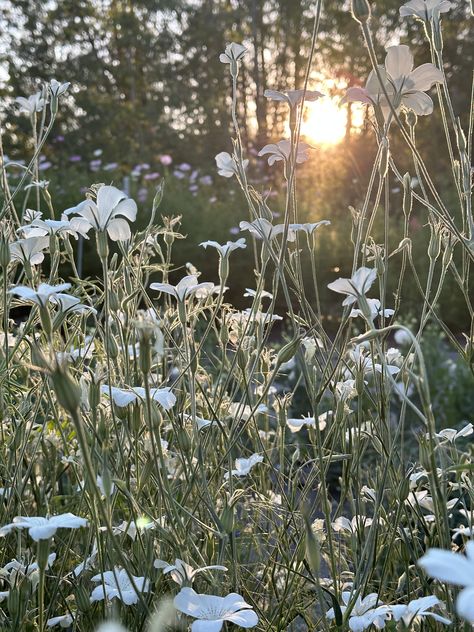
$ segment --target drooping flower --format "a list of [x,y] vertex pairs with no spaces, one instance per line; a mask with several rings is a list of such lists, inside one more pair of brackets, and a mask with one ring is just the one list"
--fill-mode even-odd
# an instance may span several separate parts
[[88,199],[84,201],[75,207],[66,210],[64,214],[67,218],[70,215],[78,215],[87,221],[92,228],[99,232],[104,232],[106,231],[112,241],[127,241],[131,236],[131,232],[129,224],[126,220],[131,222],[135,221],[137,212],[137,206],[134,200],[127,197],[125,193],[113,186],[105,185],[98,190],[96,202]]
[[452,8],[453,4],[448,0],[411,0],[400,7],[399,12],[401,17],[414,16],[428,23],[429,23],[434,16],[447,12]]
[[42,96],[42,92],[38,92],[28,97],[18,97],[14,100],[19,106],[20,113],[21,112],[27,113],[30,116],[37,112],[41,112],[43,109],[45,104],[45,100]]
[[[129,389],[122,389],[117,387],[113,387],[104,383],[101,387],[101,392],[112,397],[115,404],[119,407],[124,407],[132,403],[145,401],[146,397],[146,391],[144,387],[132,387]],[[163,388],[150,388],[150,396],[152,400],[157,402],[162,406],[164,410],[170,410],[176,402],[176,397],[168,386]]]
[[0,529],[0,537],[8,534],[14,529],[27,529],[31,538],[36,541],[52,538],[59,528],[75,529],[87,526],[88,522],[85,518],[79,517],[71,513],[66,513],[60,515],[52,516],[48,518],[42,517],[27,517],[19,516],[14,518],[12,523],[6,525]]
[[[275,144],[274,143],[265,145],[258,153],[258,156],[263,156],[268,155],[268,163],[271,167],[276,161],[288,161],[292,152],[291,140],[284,139]],[[310,148],[309,145],[303,142],[299,142],[296,151],[296,163],[300,164],[306,161],[309,157],[308,152]]]
[[27,286],[17,286],[9,290],[9,293],[13,294],[21,298],[30,303],[38,305],[41,307],[45,307],[48,302],[54,298],[54,296],[71,288],[71,283],[65,283],[57,285],[50,285],[46,283],[41,283],[36,290],[33,289]]
[[12,261],[18,261],[22,263],[28,263],[31,265],[39,265],[44,259],[43,251],[49,247],[49,239],[46,237],[30,237],[32,238],[20,239],[11,243],[9,247]]
[[184,587],[174,599],[174,605],[177,610],[196,619],[191,626],[192,632],[220,632],[225,621],[231,622],[241,627],[248,628],[254,627],[258,622],[258,616],[248,603],[238,594],[232,593],[224,597],[196,593],[192,588]]
[[398,622],[398,621],[402,620],[408,629],[416,619],[421,618],[431,617],[435,620],[445,625],[450,625],[451,621],[448,619],[429,610],[436,605],[445,605],[435,596],[428,596],[410,601],[407,605],[403,604],[392,605],[390,609],[393,619]]
[[237,458],[235,461],[235,468],[230,473],[228,472],[224,473],[224,477],[227,481],[230,475],[237,476],[244,476],[248,474],[254,466],[259,463],[263,462],[263,456],[255,453],[248,458]]
[[317,222],[311,223],[304,223],[290,224],[290,229],[296,231],[303,231],[309,236],[313,235],[316,230],[322,226],[329,225],[332,223],[328,220],[322,220]]
[[162,569],[164,575],[169,573],[173,580],[174,581],[181,586],[184,584],[192,584],[195,576],[199,573],[209,570],[217,570],[228,571],[227,567],[220,565],[211,565],[202,567],[195,569],[191,566],[180,559],[176,558],[174,564],[170,564],[162,560],[155,560],[154,567],[158,569]]
[[[376,299],[368,298],[366,300],[369,307],[372,319],[381,316],[382,313],[380,300]],[[364,316],[360,309],[352,309],[350,313],[351,318]],[[388,308],[383,310],[384,317],[389,318],[395,314],[394,309]]]
[[304,101],[310,101],[314,102],[325,95],[315,90],[303,90],[301,89],[297,90],[279,91],[268,89],[264,93],[264,97],[275,101],[286,102],[290,108],[296,107]]
[[471,623],[474,623],[474,542],[471,541],[466,544],[466,556],[456,553],[440,549],[429,549],[425,555],[418,561],[418,565],[431,577],[450,584],[463,587],[456,600],[456,610],[459,615]]
[[351,305],[356,302],[359,297],[364,295],[369,290],[376,278],[376,271],[377,270],[365,267],[360,267],[351,278],[340,278],[328,284],[328,288],[338,293],[347,295],[342,304],[345,306]]
[[214,290],[214,284],[209,282],[198,283],[198,279],[196,275],[189,275],[182,278],[176,286],[166,283],[154,283],[150,284],[150,289],[162,292],[169,294],[175,298],[180,302],[184,302],[186,298],[193,295],[201,289],[208,290]]
[[[215,160],[219,175],[229,178],[235,175],[239,175],[239,168],[234,156],[233,156],[227,152],[221,152],[215,156]],[[246,169],[249,163],[249,159],[244,159],[242,162],[243,168]]]
[[[413,70],[414,60],[408,46],[404,45],[387,47],[387,54],[385,60],[385,67],[379,65],[379,69],[385,89],[393,106],[397,111],[401,106],[414,111],[418,115],[427,115],[432,113],[434,105],[432,99],[425,93],[436,83],[443,83],[443,73],[431,63],[425,63]],[[380,106],[386,119],[389,114],[390,108],[375,71],[373,69],[368,77],[365,88],[352,87],[347,90],[342,102],[351,102],[356,101]]]
[[102,583],[92,591],[91,598],[91,602],[107,599],[111,600],[117,598],[127,605],[137,604],[140,592],[149,592],[150,588],[150,581],[144,577],[136,577],[127,573],[126,569],[116,568],[112,571],[106,571],[102,574],[98,574],[92,577],[92,581]]

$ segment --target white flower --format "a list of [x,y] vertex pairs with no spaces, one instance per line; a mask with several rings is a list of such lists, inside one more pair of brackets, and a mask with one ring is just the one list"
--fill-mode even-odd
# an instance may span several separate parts
[[10,254],[13,261],[19,261],[23,263],[27,262],[31,265],[39,265],[44,259],[43,251],[49,247],[49,239],[46,237],[32,237],[25,239],[21,239],[11,243],[9,247],[10,249]]
[[[354,632],[362,632],[367,629],[372,625],[380,629],[385,626],[385,621],[389,616],[390,608],[384,605],[376,606],[379,601],[377,593],[371,593],[363,599],[359,596],[357,598],[349,616],[349,628]],[[345,613],[352,596],[350,592],[344,591],[341,596],[344,604],[340,606],[341,612]],[[331,620],[335,618],[335,613],[333,607],[326,613],[326,617]]]
[[[259,151],[258,156],[269,155],[268,159],[268,163],[271,167],[276,161],[288,161],[292,152],[291,141],[289,140],[281,140],[275,144],[267,144]],[[308,158],[308,151],[310,148],[305,142],[299,142],[297,147],[296,156],[296,162],[299,164],[305,162]]]
[[27,529],[31,538],[36,541],[48,539],[55,535],[58,528],[76,529],[87,526],[88,522],[85,518],[79,517],[71,513],[66,513],[47,518],[43,517],[27,517],[19,516],[14,518],[12,523],[0,528],[0,536],[4,536],[10,533],[14,529]]
[[177,610],[196,619],[191,626],[192,632],[219,632],[226,620],[241,627],[248,628],[254,627],[258,622],[258,616],[239,594],[231,593],[225,597],[198,594],[191,588],[183,588],[174,599],[174,605]]
[[[374,319],[379,316],[380,316],[382,312],[381,307],[381,303],[379,299],[366,298],[366,301],[369,306],[372,319]],[[350,318],[356,317],[363,316],[362,310],[357,309],[352,309],[350,313]],[[395,314],[393,309],[388,308],[383,311],[385,318],[389,318]]]
[[91,554],[86,557],[83,562],[76,566],[73,571],[74,576],[77,577],[85,570],[90,569],[94,564],[98,554],[98,548],[95,542],[92,549]]
[[[247,230],[259,238],[270,241],[279,235],[284,233],[285,225],[283,224],[272,225],[266,218],[258,218],[251,222],[241,221],[239,225],[241,231]],[[295,241],[296,237],[295,231],[291,229],[291,224],[288,228],[287,237],[287,241],[291,242]]]
[[127,198],[126,194],[115,187],[108,185],[104,185],[98,190],[96,202],[90,200],[86,200],[75,207],[66,210],[63,215],[67,217],[72,214],[80,215],[90,226],[99,232],[107,232],[111,240],[116,241],[127,241],[131,236],[131,232],[130,227],[126,219],[131,222],[135,221],[137,212],[137,206],[134,200]]
[[19,104],[20,108],[20,112],[24,112],[30,115],[43,110],[45,104],[45,100],[42,96],[42,92],[37,92],[37,93],[27,98],[23,97],[16,97],[15,102]]
[[446,428],[435,434],[436,437],[452,442],[456,441],[459,438],[470,436],[474,431],[473,423],[469,423],[462,428],[462,429],[458,431],[455,429],[450,428]]
[[228,241],[223,245],[222,245],[215,241],[210,240],[200,243],[199,245],[206,249],[209,247],[214,247],[218,251],[220,256],[223,258],[229,255],[233,251],[239,249],[246,249],[246,242],[245,238],[239,238],[236,242]]
[[364,295],[369,290],[376,278],[376,270],[371,268],[361,267],[354,274],[350,279],[346,278],[339,278],[335,281],[329,284],[328,283],[328,288],[336,292],[347,295],[342,304],[344,307],[352,304],[362,295]]
[[80,235],[86,239],[88,239],[87,234],[92,227],[87,221],[82,221],[77,218],[73,218],[71,221],[66,219],[62,220],[53,220],[49,219],[43,220],[39,218],[35,218],[30,224],[20,227],[19,231],[23,232],[24,236],[28,238],[40,236],[38,237],[54,234],[70,234],[77,239]]
[[232,62],[236,62],[241,60],[244,56],[248,49],[242,45],[238,43],[232,42],[225,47],[225,52],[220,54],[219,59],[221,63],[232,64]]
[[[431,88],[435,83],[442,83],[443,79],[442,72],[431,63],[425,63],[413,70],[413,57],[407,45],[399,45],[386,48],[387,52],[385,63],[385,67],[379,66],[385,89],[393,106],[398,110],[402,105],[408,109],[412,109],[417,115],[429,115],[433,110],[433,101],[425,92]],[[348,89],[343,101],[358,101],[375,105],[380,105],[385,117],[389,115],[390,109],[374,69],[369,75],[365,88],[353,87]]]
[[195,569],[180,559],[175,559],[174,564],[170,564],[162,560],[155,560],[154,565],[155,568],[163,570],[163,574],[170,574],[173,580],[174,581],[181,586],[185,583],[192,583],[196,575],[207,570],[217,570],[228,571],[227,567],[219,565],[214,565],[206,566]]
[[[137,522],[133,521],[128,521],[124,520],[121,524],[113,528],[114,534],[119,534],[123,533],[127,535],[135,542],[138,532],[143,532],[149,530],[155,529],[156,525],[154,521],[148,520],[145,518],[139,518]],[[161,439],[162,446],[164,442],[167,446],[163,446],[165,451],[168,445]]]
[[[116,387],[112,387],[104,383],[101,387],[101,392],[109,396],[111,395],[114,402],[118,407],[124,407],[133,402],[145,401],[146,397],[146,392],[144,387],[132,387],[129,389],[123,389]],[[150,388],[150,396],[152,400],[157,402],[162,406],[164,410],[170,410],[176,402],[176,398],[169,387],[165,387],[163,388]]]
[[[246,292],[242,295],[245,297],[255,298],[257,295],[257,291],[249,288],[245,288]],[[264,298],[273,299],[273,295],[269,292],[264,290],[261,290],[259,295],[262,299]]]
[[290,224],[289,226],[291,230],[298,231],[300,230],[307,233],[310,237],[316,230],[322,226],[331,224],[330,220],[322,220],[314,223],[306,223]]
[[[316,427],[316,421],[314,416],[308,416],[300,419],[296,418],[288,418],[286,423],[291,433],[295,433],[300,431],[304,426]],[[325,429],[326,425],[326,418],[318,418],[318,426],[321,431]]]
[[52,286],[46,283],[41,283],[36,290],[33,289],[27,286],[17,286],[9,290],[9,293],[16,295],[28,302],[36,304],[43,307],[57,294],[69,289],[70,289],[71,285],[70,283],[66,283]]
[[350,520],[344,516],[338,517],[332,525],[333,529],[337,532],[346,531],[352,534],[356,534],[359,528],[363,529],[370,526],[373,522],[372,518],[360,515],[359,516],[355,516]]
[[325,95],[318,91],[310,90],[297,90],[279,91],[268,89],[264,91],[264,96],[269,99],[276,101],[285,102],[292,108],[303,102],[303,98],[306,101],[315,101],[324,96]]
[[419,617],[430,617],[443,624],[447,625],[452,624],[450,620],[435,613],[429,611],[429,609],[437,605],[444,605],[436,596],[428,596],[410,601],[407,605],[394,605],[390,607],[393,618],[397,622],[402,619],[406,627],[409,628],[412,622]]
[[82,304],[78,298],[67,294],[61,293],[52,295],[50,299],[53,304],[57,305],[60,312],[64,314],[69,313],[83,313],[88,311],[96,314],[98,310],[88,305]]
[[411,0],[400,7],[399,12],[401,17],[414,16],[429,23],[433,17],[437,17],[440,13],[444,13],[450,10],[454,4],[447,0]]
[[[0,571],[0,576],[4,572],[10,574],[10,583],[12,583],[12,576],[15,577],[18,573],[22,575],[27,576],[29,578],[40,569],[37,562],[25,564],[15,559],[5,565]],[[56,553],[51,553],[47,559],[46,568],[50,569],[57,557]]]
[[169,294],[181,302],[184,302],[186,298],[194,294],[202,289],[207,290],[214,290],[214,284],[209,282],[199,283],[196,275],[189,275],[182,278],[176,286],[166,283],[153,283],[149,285],[150,289],[162,292]]
[[[215,160],[219,175],[229,178],[239,173],[238,165],[234,157],[227,152],[221,152],[215,156]],[[249,161],[246,159],[242,161],[243,167],[245,169],[247,168]]]
[[224,476],[226,480],[229,478],[229,475],[239,476],[243,476],[247,475],[254,466],[259,463],[264,461],[261,455],[254,453],[248,458],[237,458],[235,461],[235,468],[230,473],[226,472]]
[[61,83],[54,79],[53,78],[50,82],[50,90],[53,96],[57,98],[66,92],[70,85],[70,82]]
[[47,620],[47,627],[54,627],[58,625],[62,628],[69,628],[73,624],[74,618],[71,614],[66,614],[51,618]]
[[149,592],[150,588],[150,582],[143,577],[137,577],[128,574],[125,569],[116,568],[112,571],[105,571],[104,573],[95,575],[91,580],[95,582],[103,582],[92,591],[91,598],[91,602],[107,599],[111,600],[117,598],[127,605],[131,605],[138,602],[140,592]]
[[474,541],[466,543],[466,556],[441,549],[429,549],[425,555],[417,562],[429,576],[444,582],[463,587],[456,600],[456,610],[459,615],[471,623],[474,623]]

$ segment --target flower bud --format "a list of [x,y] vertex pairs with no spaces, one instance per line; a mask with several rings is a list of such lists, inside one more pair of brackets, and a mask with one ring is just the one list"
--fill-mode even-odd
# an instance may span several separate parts
[[91,606],[90,598],[90,594],[83,585],[77,585],[75,591],[75,599],[79,612],[86,612],[90,610]]
[[11,259],[9,244],[7,237],[3,234],[0,238],[0,267],[5,271],[9,264]]
[[360,23],[363,24],[367,23],[371,17],[371,9],[368,0],[352,0],[351,5],[351,10],[353,18]]
[[290,361],[298,350],[300,346],[301,340],[299,336],[298,335],[280,349],[276,361],[276,367],[278,367],[286,362]]
[[440,232],[437,226],[430,225],[431,231],[431,235],[429,244],[428,249],[428,255],[430,260],[434,261],[438,258],[440,253],[441,243]]
[[226,504],[226,505],[221,513],[220,518],[224,534],[231,534],[233,530],[234,524],[234,511],[231,505]]
[[79,407],[81,399],[81,388],[71,377],[69,373],[64,369],[58,366],[51,374],[51,379],[57,400],[61,406],[71,413],[76,413]]
[[379,166],[379,174],[381,178],[385,177],[388,171],[389,160],[390,156],[389,143],[388,139],[385,136],[381,141],[381,154]]

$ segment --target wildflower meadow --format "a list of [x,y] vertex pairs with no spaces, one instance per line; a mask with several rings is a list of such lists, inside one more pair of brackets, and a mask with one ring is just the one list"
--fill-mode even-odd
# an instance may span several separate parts
[[[104,164],[97,150],[86,189],[66,208],[52,185],[65,188],[65,180],[49,181],[44,153],[74,86],[64,77],[41,82],[39,91],[17,97],[10,107],[30,126],[22,160],[8,158],[1,142],[0,497],[0,630],[11,631],[135,632],[175,630],[209,632],[247,628],[262,631],[471,630],[474,623],[474,354],[472,160],[473,111],[457,111],[445,69],[443,29],[456,5],[473,6],[463,0],[414,0],[397,4],[397,20],[417,30],[432,61],[421,63],[418,47],[393,42],[388,33],[383,55],[374,44],[372,6],[367,0],[354,0],[345,7],[347,22],[363,43],[370,74],[353,78],[338,100],[362,111],[375,149],[360,201],[348,210],[349,229],[338,235],[346,260],[323,274],[321,259],[335,225],[331,216],[305,213],[310,174],[300,186],[300,174],[316,149],[304,132],[306,109],[328,98],[309,78],[313,57],[320,44],[324,2],[313,2],[310,53],[301,87],[263,85],[265,102],[280,108],[285,134],[277,139],[272,132],[250,153],[245,138],[253,95],[239,83],[253,57],[251,41],[228,41],[218,58],[231,135],[207,174],[162,153],[159,169],[142,163],[133,172],[148,187],[144,192],[112,174],[121,159]],[[220,207],[202,217],[196,212],[183,231],[183,216],[167,209],[167,190],[188,187],[190,206],[203,194],[212,208],[214,185],[237,213],[228,241],[213,240]],[[444,136],[437,149],[447,169],[437,170],[417,139],[419,128],[428,136],[433,115],[439,116]],[[411,219],[420,217],[428,238],[420,245]],[[194,252],[214,272],[210,277],[192,263]],[[253,167],[258,159],[267,180],[255,180]],[[462,316],[446,317],[451,303]]]

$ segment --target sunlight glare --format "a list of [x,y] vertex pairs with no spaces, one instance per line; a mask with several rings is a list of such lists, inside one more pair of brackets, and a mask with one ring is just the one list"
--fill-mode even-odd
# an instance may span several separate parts
[[346,133],[347,113],[347,108],[339,105],[339,99],[334,99],[325,97],[315,102],[310,102],[306,104],[306,110],[302,124],[301,131],[301,135],[320,145],[333,145],[341,142],[344,138]]

